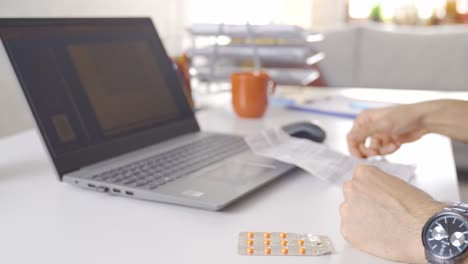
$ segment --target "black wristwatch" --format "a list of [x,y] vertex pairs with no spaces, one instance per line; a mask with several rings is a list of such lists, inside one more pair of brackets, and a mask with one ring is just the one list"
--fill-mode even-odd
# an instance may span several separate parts
[[453,264],[458,263],[467,255],[468,241],[468,204],[456,203],[430,218],[426,223],[422,231],[422,241],[424,245],[426,260],[431,264]]

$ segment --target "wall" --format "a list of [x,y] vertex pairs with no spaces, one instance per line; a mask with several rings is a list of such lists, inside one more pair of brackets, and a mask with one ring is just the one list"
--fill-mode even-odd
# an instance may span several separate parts
[[188,22],[201,23],[244,23],[248,22],[253,23],[284,23],[297,25],[307,28],[320,29],[341,26],[344,24],[346,17],[346,4],[347,0],[253,0],[186,0],[187,6],[187,16]]
[[346,0],[312,0],[312,7],[311,28],[318,29],[325,29],[343,26],[347,15],[346,12]]
[[[9,17],[66,17],[119,16],[150,16],[156,25],[165,44],[166,48],[170,54],[175,54],[181,51],[182,47],[182,41],[186,16],[185,9],[185,0],[79,0],[0,0],[0,17],[4,18]],[[20,92],[11,77],[4,74],[8,72],[4,65],[0,65],[0,137],[12,134],[32,127],[32,123],[26,110],[27,106],[23,103]],[[6,62],[0,61],[1,64]]]

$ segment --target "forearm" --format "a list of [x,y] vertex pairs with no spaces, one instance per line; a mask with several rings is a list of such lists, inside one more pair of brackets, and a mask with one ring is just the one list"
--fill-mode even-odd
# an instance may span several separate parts
[[431,133],[441,134],[463,142],[468,143],[468,101],[456,100],[437,100],[435,101],[431,101],[415,104],[415,108],[421,113],[421,121],[426,130]]

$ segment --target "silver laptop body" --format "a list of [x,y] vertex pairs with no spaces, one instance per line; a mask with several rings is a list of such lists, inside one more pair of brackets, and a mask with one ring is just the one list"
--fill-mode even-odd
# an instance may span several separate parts
[[150,18],[119,18],[115,19],[0,19],[0,34],[3,44],[0,48],[0,70],[10,77],[4,83],[18,90],[22,89],[60,180],[83,188],[132,198],[169,203],[211,210],[218,210],[294,168],[290,165],[256,156],[250,151],[241,137],[200,131],[170,60],[167,56]]

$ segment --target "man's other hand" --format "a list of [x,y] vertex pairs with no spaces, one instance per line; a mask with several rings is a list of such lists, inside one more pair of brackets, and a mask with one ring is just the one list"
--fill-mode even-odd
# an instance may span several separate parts
[[442,210],[445,205],[435,201],[426,193],[391,175],[387,174],[373,166],[359,165],[352,178],[343,185],[344,201],[340,206],[341,222],[341,232],[344,238],[354,247],[368,253],[388,260],[413,263],[425,263],[424,250],[421,240],[421,232],[426,221],[433,215]]

